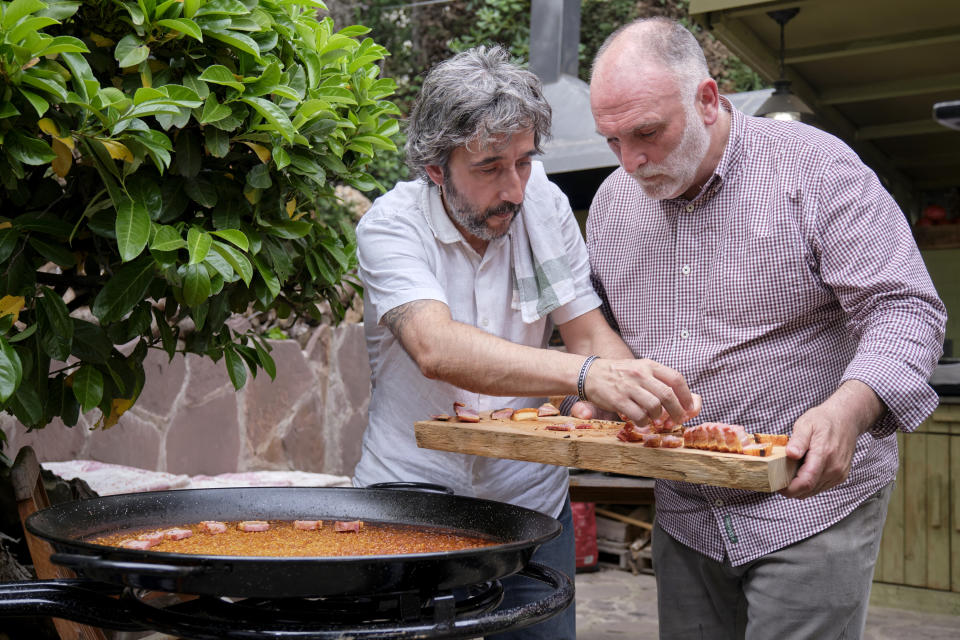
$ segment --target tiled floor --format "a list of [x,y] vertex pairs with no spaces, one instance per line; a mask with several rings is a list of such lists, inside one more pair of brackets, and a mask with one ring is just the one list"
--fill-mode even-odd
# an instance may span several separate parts
[[[634,575],[628,571],[613,569],[602,569],[596,572],[576,574],[577,628],[578,640],[656,640],[658,636],[655,577],[646,574]],[[882,607],[870,607],[863,640],[957,640],[960,636],[960,617],[922,613]]]

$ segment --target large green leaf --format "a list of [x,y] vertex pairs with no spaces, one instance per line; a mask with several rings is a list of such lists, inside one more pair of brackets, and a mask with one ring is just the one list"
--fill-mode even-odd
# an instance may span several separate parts
[[228,68],[222,65],[212,65],[204,70],[199,77],[200,80],[210,83],[229,86],[239,91],[244,91],[244,86],[234,75]]
[[5,30],[9,30],[13,28],[21,18],[45,8],[45,4],[39,0],[14,0],[9,3],[5,3],[2,21],[2,25]]
[[212,249],[227,261],[230,265],[241,277],[245,284],[249,285],[253,275],[253,268],[249,260],[243,254],[232,247],[219,241],[213,241]]
[[72,390],[75,397],[80,404],[84,413],[88,412],[97,407],[103,397],[104,385],[103,377],[100,371],[91,365],[82,365],[74,375]]
[[240,390],[245,384],[247,375],[246,368],[242,359],[232,348],[233,344],[227,344],[224,349],[224,358],[228,374],[235,389]]
[[46,260],[66,269],[74,267],[77,262],[77,258],[69,248],[65,246],[52,244],[39,239],[35,236],[29,237],[29,243],[34,250]]
[[249,247],[249,243],[247,237],[242,231],[234,229],[221,229],[210,232],[211,233],[224,239],[243,250],[247,250]]
[[188,306],[197,307],[205,302],[209,297],[211,293],[211,282],[209,274],[206,268],[203,264],[190,264],[185,267],[184,272],[184,278],[183,293],[184,301]]
[[50,289],[46,287],[41,287],[42,296],[36,298],[40,314],[42,325],[39,335],[40,344],[46,354],[55,360],[66,361],[71,352],[74,326],[69,314],[69,310],[61,297]]
[[138,65],[149,57],[150,53],[149,47],[145,45],[140,38],[132,34],[128,34],[118,42],[114,52],[114,57],[118,62],[118,66],[124,68]]
[[189,36],[199,41],[203,40],[200,27],[192,20],[185,18],[174,18],[172,19],[162,19],[157,21],[156,24],[172,29]]
[[103,328],[95,324],[75,318],[71,318],[73,326],[73,339],[71,349],[71,355],[83,361],[99,364],[105,364],[108,360],[114,345],[107,336]]
[[51,147],[44,141],[24,134],[14,128],[5,134],[2,147],[14,158],[27,165],[42,165],[50,163],[56,156]]
[[213,241],[211,236],[200,228],[193,226],[188,231],[187,242],[189,254],[189,264],[193,265],[201,263],[206,258]]
[[117,208],[117,216],[115,229],[119,251],[124,262],[132,260],[141,254],[146,245],[149,238],[151,223],[149,214],[145,206],[140,201],[124,200]]
[[17,389],[15,394],[10,398],[8,408],[23,425],[33,428],[42,426],[41,421],[43,417],[43,404],[36,389],[32,386],[28,384],[21,384]]
[[168,225],[157,225],[155,228],[155,233],[150,245],[151,250],[162,251],[174,251],[188,246],[176,228]]
[[207,36],[225,43],[237,49],[253,56],[258,60],[260,59],[260,52],[259,47],[253,39],[246,35],[235,31],[223,30],[205,30],[204,32]]
[[6,403],[20,385],[22,380],[22,366],[19,356],[4,337],[0,335],[0,404]]
[[273,126],[277,133],[284,137],[288,142],[292,142],[295,133],[295,129],[287,114],[282,111],[279,106],[267,100],[260,98],[241,98],[242,101],[251,106],[257,111]]
[[91,308],[95,316],[103,323],[113,322],[119,320],[133,309],[138,303],[142,301],[154,277],[155,262],[151,256],[143,255],[134,261],[125,265],[115,273],[96,297]]

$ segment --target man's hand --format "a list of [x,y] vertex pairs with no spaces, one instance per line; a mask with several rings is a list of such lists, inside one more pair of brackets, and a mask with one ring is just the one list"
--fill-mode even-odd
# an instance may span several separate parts
[[802,461],[795,478],[780,493],[786,497],[804,499],[831,488],[845,481],[849,473],[857,438],[871,427],[883,412],[884,406],[870,387],[857,380],[848,380],[823,403],[806,411],[794,424],[793,432],[786,448],[787,458]]
[[590,401],[601,408],[619,413],[641,426],[649,422],[660,424],[667,419],[667,414],[677,424],[681,424],[699,413],[700,406],[699,397],[691,392],[681,374],[675,370],[648,359],[628,360],[608,360],[602,359],[594,362],[589,371],[585,385],[585,392]]

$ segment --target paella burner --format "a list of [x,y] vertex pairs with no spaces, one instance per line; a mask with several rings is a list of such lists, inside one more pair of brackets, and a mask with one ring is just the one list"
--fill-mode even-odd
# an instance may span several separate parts
[[336,638],[468,638],[517,629],[538,623],[565,609],[573,599],[573,585],[568,577],[543,565],[529,563],[519,574],[548,584],[554,590],[542,600],[503,610],[496,610],[504,592],[498,580],[451,590],[397,592],[315,598],[254,598],[236,599],[201,596],[185,600],[173,594],[145,591],[84,579],[0,583],[0,618],[37,615],[63,618],[98,627],[124,631],[157,631],[192,640],[287,638],[304,640]]

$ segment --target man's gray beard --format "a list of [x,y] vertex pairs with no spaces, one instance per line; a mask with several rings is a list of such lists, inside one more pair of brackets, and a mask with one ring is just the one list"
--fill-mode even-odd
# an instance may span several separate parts
[[[481,213],[465,202],[461,193],[457,190],[449,176],[445,176],[443,194],[449,209],[449,213],[456,223],[472,235],[484,241],[491,241],[505,235],[515,220],[522,205],[510,202],[506,202],[496,207],[490,208]],[[488,219],[494,215],[508,212],[513,213],[513,217],[508,225],[500,231],[492,229],[486,224]]]
[[[655,165],[647,164],[637,168],[631,175],[638,183],[646,196],[652,199],[659,200],[674,198],[686,191],[693,184],[698,169],[708,151],[710,139],[705,125],[693,105],[689,105],[685,110],[686,125],[680,143],[663,162]],[[658,175],[658,181],[654,183],[644,182],[639,174]]]

